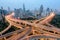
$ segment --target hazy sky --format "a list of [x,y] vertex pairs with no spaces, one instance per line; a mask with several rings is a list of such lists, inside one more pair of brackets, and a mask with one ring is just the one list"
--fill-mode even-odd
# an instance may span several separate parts
[[11,9],[18,8],[22,8],[23,2],[25,4],[26,8],[26,9],[30,9],[39,8],[41,4],[43,4],[45,9],[46,8],[48,7],[54,9],[60,9],[60,0],[0,0],[0,7],[3,6],[5,10],[6,9],[8,8],[6,7],[10,7]]

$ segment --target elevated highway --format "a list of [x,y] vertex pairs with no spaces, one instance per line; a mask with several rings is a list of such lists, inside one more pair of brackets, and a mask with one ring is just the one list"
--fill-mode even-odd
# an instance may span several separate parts
[[[14,25],[13,26],[21,29],[25,29],[24,30],[23,32],[19,32],[19,33],[11,36],[11,37],[5,39],[8,40],[31,40],[33,38],[39,38],[37,39],[45,37],[44,38],[46,37],[47,38],[60,38],[60,29],[53,26],[54,25],[49,24],[50,21],[54,18],[55,14],[53,13],[52,13],[44,19],[43,17],[43,20],[40,20],[40,19],[32,23],[30,23],[30,22],[19,19],[17,19],[13,17],[13,13],[9,15],[4,16],[6,17],[4,18],[9,22],[10,26]],[[4,35],[0,36],[0,38],[3,38],[7,36],[8,34],[5,34],[7,35],[2,36]],[[6,31],[10,28],[9,26]],[[4,30],[3,34],[5,32]],[[15,33],[17,32],[12,32]],[[9,34],[10,35],[11,35],[11,33]],[[1,32],[0,34],[2,34]]]

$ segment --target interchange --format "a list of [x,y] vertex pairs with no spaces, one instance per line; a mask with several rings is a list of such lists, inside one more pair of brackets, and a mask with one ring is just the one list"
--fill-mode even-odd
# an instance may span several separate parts
[[[55,16],[55,14],[52,14],[41,21],[39,19],[38,21],[32,23],[23,20],[19,20],[19,19],[13,18],[12,14],[10,15],[5,16],[5,19],[12,25],[16,27],[21,29],[25,29],[26,27],[31,27],[31,29],[30,30],[32,31],[32,35],[30,35],[30,33],[27,31],[27,29],[26,30],[29,35],[28,35],[23,32],[22,34],[21,33],[12,36],[6,40],[19,40],[19,39],[21,40],[24,39],[25,37],[27,37],[28,40],[30,38],[34,36],[39,36],[39,37],[45,36],[45,37],[47,36],[47,37],[49,36],[53,38],[60,38],[60,29],[59,28],[57,28],[52,25],[51,25],[49,23],[53,18]],[[28,36],[22,37],[22,39],[21,39],[21,35],[25,34],[24,35],[27,35]],[[38,22],[38,24],[35,23]],[[16,39],[14,39],[15,37]],[[39,34],[39,35],[36,34]],[[46,25],[48,25],[46,26]],[[25,26],[23,27],[23,26]],[[50,19],[50,20],[49,20]],[[48,20],[49,20],[49,21]],[[21,35],[20,34],[21,34]],[[29,36],[30,35],[30,36]],[[1,37],[2,37],[2,36]]]

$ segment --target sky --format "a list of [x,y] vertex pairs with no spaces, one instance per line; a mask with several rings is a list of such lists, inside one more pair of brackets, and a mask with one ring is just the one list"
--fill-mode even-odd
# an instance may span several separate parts
[[48,7],[52,9],[60,9],[60,0],[0,0],[0,8],[2,5],[4,9],[7,9],[9,6],[11,9],[11,10],[15,8],[22,8],[24,3],[26,8],[27,9],[36,9],[34,8],[39,9],[40,5],[43,4],[44,8],[48,8]]

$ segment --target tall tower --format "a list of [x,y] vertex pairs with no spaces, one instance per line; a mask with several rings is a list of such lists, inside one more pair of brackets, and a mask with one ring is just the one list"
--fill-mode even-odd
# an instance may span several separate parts
[[3,15],[3,7],[1,5],[1,15]]
[[25,17],[26,16],[25,5],[24,3],[23,5],[23,17]]
[[8,7],[8,11],[10,12],[10,7]]
[[25,12],[25,4],[23,4],[23,12]]
[[3,7],[1,5],[1,12],[2,22],[5,23],[5,16]]
[[1,5],[1,10],[3,10],[3,7]]

